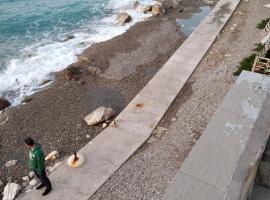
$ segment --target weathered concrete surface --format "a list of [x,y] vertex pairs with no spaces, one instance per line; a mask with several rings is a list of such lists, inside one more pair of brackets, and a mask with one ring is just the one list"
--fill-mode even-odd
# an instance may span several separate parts
[[[270,78],[267,76],[244,71],[240,76],[227,95],[219,109],[214,115],[197,143],[182,166],[165,195],[164,200],[177,199],[184,199],[195,200],[199,199],[204,200],[212,199],[212,196],[220,195],[216,199],[245,199],[249,196],[256,174],[258,164],[268,139],[270,123],[270,98],[269,94],[270,88]],[[198,187],[198,182],[205,187],[213,186],[206,195],[201,195],[200,191],[190,192],[188,188],[193,188]]]
[[[79,153],[84,154],[86,158],[86,162],[83,167],[76,169],[71,169],[66,166],[62,166],[51,175],[54,191],[48,196],[43,199],[87,199],[143,144],[148,138],[155,127],[190,76],[229,18],[238,4],[240,0],[220,0],[217,5],[210,14],[175,53],[163,67],[125,109],[116,119],[117,127],[110,127],[100,134],[81,150]],[[36,191],[25,195],[22,199],[27,200],[35,200],[40,198],[40,193]]]

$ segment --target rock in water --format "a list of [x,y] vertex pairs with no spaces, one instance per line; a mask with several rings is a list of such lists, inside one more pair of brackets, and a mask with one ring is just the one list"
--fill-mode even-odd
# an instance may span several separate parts
[[11,167],[15,165],[16,165],[17,161],[18,160],[9,160],[11,161],[7,161],[5,165],[7,168]]
[[85,122],[89,125],[93,125],[103,122],[112,118],[116,113],[112,108],[109,108],[101,107],[97,109],[88,115],[84,118]]
[[123,26],[127,23],[131,22],[132,21],[132,17],[127,13],[123,12],[123,13],[118,14],[117,19],[118,25],[119,23],[122,27]]
[[21,189],[21,186],[15,183],[9,183],[5,186],[4,191],[3,200],[14,200],[17,194]]
[[0,99],[0,111],[3,110],[11,105],[9,101],[5,99]]

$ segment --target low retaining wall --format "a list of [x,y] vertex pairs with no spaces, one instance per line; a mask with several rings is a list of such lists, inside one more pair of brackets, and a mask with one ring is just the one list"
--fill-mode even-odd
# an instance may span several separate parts
[[269,96],[270,86],[270,77],[262,75],[244,71],[240,76],[229,92],[218,110],[214,115],[200,138],[194,147],[172,182],[164,197],[164,200],[232,200],[240,199],[243,200],[248,198],[251,192],[257,169],[261,156],[264,151],[269,135],[270,117],[270,100]]

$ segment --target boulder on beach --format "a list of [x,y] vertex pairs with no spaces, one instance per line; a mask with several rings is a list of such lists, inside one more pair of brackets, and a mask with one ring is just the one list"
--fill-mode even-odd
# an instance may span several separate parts
[[97,109],[88,115],[84,118],[85,122],[89,125],[95,125],[103,122],[112,118],[116,113],[112,108],[109,108],[101,107]]
[[15,183],[11,183],[13,182],[9,183],[5,186],[3,194],[3,200],[14,200],[16,196],[21,189],[21,186],[19,184]]
[[153,15],[157,16],[158,15],[162,15],[166,14],[166,12],[165,8],[163,8],[162,4],[155,4],[154,6],[153,4],[152,10],[153,11],[151,11]]
[[90,67],[87,67],[87,71],[90,75],[94,75],[94,76],[98,75],[102,73],[102,70],[100,68],[92,66],[88,66]]
[[64,70],[64,79],[67,80],[76,80],[80,79],[82,72],[83,72],[81,68],[80,67],[70,66]]
[[0,97],[0,111],[3,110],[8,107],[11,106],[10,102],[8,100],[4,99],[1,99]]
[[122,27],[123,26],[127,23],[131,22],[132,20],[132,18],[128,13],[124,12],[119,14],[118,13],[117,19],[118,25],[119,23]]

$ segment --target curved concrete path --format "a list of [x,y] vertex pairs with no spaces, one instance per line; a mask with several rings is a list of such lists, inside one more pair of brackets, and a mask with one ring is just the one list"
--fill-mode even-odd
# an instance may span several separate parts
[[[46,197],[42,197],[45,200],[72,200],[76,199],[85,200],[89,198],[130,156],[148,139],[152,132],[167,110],[179,92],[191,75],[230,17],[237,6],[240,0],[220,0],[216,6],[191,35],[181,46],[168,61],[140,92],[133,100],[119,115],[116,119],[117,123],[117,127],[110,127],[105,130],[78,152],[86,156],[86,163],[80,168],[76,169],[72,169],[64,165],[55,171],[50,177],[52,181],[54,189],[51,194]],[[41,191],[34,191],[26,194],[20,199],[25,200],[34,200],[41,199],[41,195]]]

